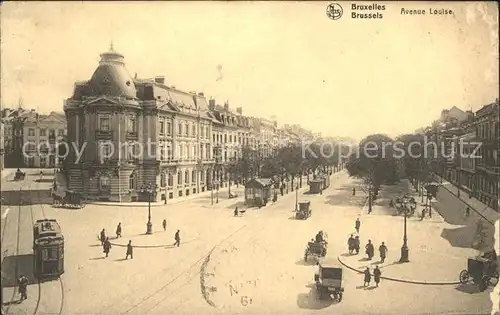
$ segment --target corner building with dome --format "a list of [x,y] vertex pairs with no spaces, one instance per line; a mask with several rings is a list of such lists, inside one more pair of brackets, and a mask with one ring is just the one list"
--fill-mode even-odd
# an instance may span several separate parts
[[148,185],[156,189],[154,200],[157,201],[192,195],[209,190],[214,167],[212,136],[212,123],[216,121],[214,116],[210,113],[206,99],[202,93],[188,93],[166,85],[164,77],[142,80],[131,76],[125,67],[124,56],[114,50],[112,45],[110,51],[102,54],[99,64],[89,81],[76,82],[72,96],[65,101],[64,109],[67,120],[67,139],[70,150],[64,163],[66,171],[69,190],[82,192],[88,199],[121,202],[147,201],[150,195],[145,189]]

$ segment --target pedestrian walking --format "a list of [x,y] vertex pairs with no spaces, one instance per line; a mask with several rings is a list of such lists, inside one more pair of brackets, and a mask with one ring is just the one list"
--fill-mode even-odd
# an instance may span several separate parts
[[354,186],[352,189],[352,196],[355,196],[356,190]]
[[360,241],[359,236],[356,236],[355,238],[354,249],[356,253],[356,255],[358,255],[360,250]]
[[162,225],[165,232],[166,230],[167,222],[165,218],[162,223]]
[[369,286],[371,281],[371,276],[368,266],[363,273],[364,273],[364,287]]
[[104,243],[106,239],[105,229],[103,228],[100,233],[100,237],[101,245],[104,245]]
[[29,281],[27,277],[23,275],[21,275],[18,280],[18,290],[21,296],[20,299],[20,301],[22,301],[28,298],[27,295],[27,288]]
[[178,248],[180,245],[180,230],[176,230],[178,231],[176,232],[174,237],[175,241],[174,245],[173,243],[174,247],[176,245]]
[[118,238],[122,236],[121,234],[122,234],[121,222],[119,222],[116,229],[116,238]]
[[234,210],[234,216],[238,216],[239,212],[238,211],[238,207],[236,206]]
[[388,250],[384,242],[382,242],[382,243],[379,247],[380,261],[382,263],[384,263],[385,259],[387,256],[387,252]]
[[377,265],[374,270],[373,274],[375,283],[376,283],[376,287],[378,287],[380,281],[381,273],[380,269],[379,269],[378,265]]
[[43,171],[40,171],[40,183],[43,179]]
[[107,236],[103,244],[103,252],[107,255],[104,257],[108,257],[111,247],[111,242],[110,244],[109,239]]
[[470,216],[470,207],[467,207],[465,211],[465,216],[468,217]]
[[348,248],[349,254],[352,254],[354,250],[355,246],[355,241],[356,243],[355,237],[354,239],[353,234],[351,234],[349,238],[347,244],[348,242]]
[[361,223],[359,217],[358,217],[355,222],[355,225],[356,233],[359,233],[359,231]]
[[424,218],[426,213],[426,209],[424,209],[426,208],[422,209],[421,217],[420,221],[423,221]]
[[371,260],[373,258],[374,254],[374,247],[370,240],[368,240],[368,242],[365,246],[365,253],[367,254],[368,258],[368,260]]
[[127,261],[128,257],[129,255],[132,260],[133,258],[133,248],[131,242],[131,241],[130,239],[127,245],[126,258]]

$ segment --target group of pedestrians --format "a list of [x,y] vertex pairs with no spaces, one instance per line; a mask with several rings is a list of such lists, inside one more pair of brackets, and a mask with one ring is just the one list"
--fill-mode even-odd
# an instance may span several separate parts
[[[105,229],[103,228],[100,233],[99,238],[105,257],[108,257],[112,246],[106,233]],[[127,245],[126,256],[125,260],[130,256],[131,259],[133,259],[133,249],[132,242],[130,239]],[[172,246],[176,246],[179,247],[181,241],[180,234],[180,230],[177,230],[174,236],[175,241]],[[116,239],[121,238],[122,236],[122,229],[121,222],[119,222],[116,228]],[[164,231],[166,232],[167,222],[165,218],[162,223]]]
[[[358,255],[360,250],[360,240],[359,235],[354,236],[354,234],[351,234],[348,240],[348,249],[350,254]],[[369,261],[374,257],[375,248],[370,238],[365,246],[365,252]],[[382,242],[378,249],[380,257],[380,263],[384,263],[387,256],[388,249],[384,242]],[[376,266],[373,272],[374,279],[377,287],[378,287],[380,280],[381,276],[381,272],[378,266]],[[371,275],[369,267],[367,267],[364,272],[364,286],[369,285],[371,281]],[[355,229],[357,234],[359,234],[361,223],[360,219],[358,217],[355,222]]]

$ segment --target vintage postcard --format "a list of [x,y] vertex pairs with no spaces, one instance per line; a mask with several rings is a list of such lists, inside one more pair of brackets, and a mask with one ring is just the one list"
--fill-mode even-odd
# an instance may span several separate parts
[[497,2],[323,1],[134,1],[28,2],[8,1],[0,4],[1,76],[0,162],[1,178],[1,314],[63,315],[108,314],[194,315],[389,314],[459,314],[500,315],[499,248],[500,131],[499,124],[499,8]]

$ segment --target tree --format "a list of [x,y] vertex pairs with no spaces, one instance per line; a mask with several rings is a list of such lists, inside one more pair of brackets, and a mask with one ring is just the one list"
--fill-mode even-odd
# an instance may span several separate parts
[[363,183],[362,190],[367,191],[369,195],[369,211],[371,211],[372,199],[376,199],[380,186],[385,183],[391,183],[398,180],[397,162],[395,158],[395,154],[393,146],[394,141],[388,136],[381,134],[375,134],[367,137],[359,143],[357,154],[351,154],[346,165],[349,175],[361,179]]

